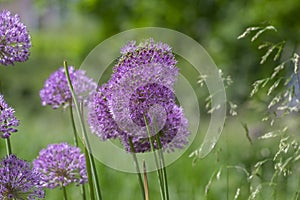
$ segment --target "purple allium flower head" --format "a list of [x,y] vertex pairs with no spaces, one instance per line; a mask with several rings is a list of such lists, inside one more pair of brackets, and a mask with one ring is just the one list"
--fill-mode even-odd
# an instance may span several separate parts
[[[47,105],[51,105],[53,109],[59,108],[61,106],[69,106],[72,101],[72,95],[70,90],[68,84],[64,68],[59,68],[57,71],[53,72],[50,76],[45,82],[44,86],[40,92],[40,97],[42,101],[43,106]],[[90,94],[96,89],[97,85],[93,80],[86,76],[85,71],[81,70],[75,70],[73,66],[69,66],[68,68],[71,80],[75,93],[79,102],[87,103],[87,99]]]
[[41,185],[41,177],[39,173],[33,169],[30,168],[30,164],[23,160],[19,159],[14,155],[10,155],[1,161],[0,166],[0,199],[8,200],[9,199],[31,199],[29,200],[44,198],[44,191]]
[[17,128],[16,130],[15,126],[16,128],[19,124],[19,120],[17,120],[14,114],[14,112],[15,112],[13,108],[8,106],[8,105],[5,101],[3,95],[0,94],[0,135],[2,138],[6,138],[10,137],[11,133],[17,132]]
[[[134,151],[138,153],[141,152],[151,151],[149,133],[154,142],[158,134],[162,147],[166,151],[173,151],[177,148],[183,148],[188,142],[188,138],[189,134],[187,121],[181,108],[177,106],[173,87],[178,75],[178,68],[175,66],[177,62],[169,46],[163,43],[156,43],[151,39],[144,42],[137,45],[135,41],[131,41],[121,49],[121,56],[114,68],[112,76],[110,80],[95,92],[89,105],[88,114],[88,121],[92,132],[97,134],[103,140],[114,138],[119,138],[127,151],[132,151],[130,146],[129,139],[133,142]],[[157,141],[155,141],[155,149],[159,148]]]
[[[133,41],[129,43],[121,49],[121,56],[114,69],[114,72],[109,83],[112,85],[111,98],[109,104],[111,112],[118,125],[118,127],[126,133],[122,137],[122,141],[127,151],[130,151],[128,139],[131,138],[136,152],[145,152],[151,150],[147,130],[148,127],[153,138],[155,134],[158,134],[163,148],[167,151],[172,151],[176,148],[183,148],[188,142],[188,137],[189,133],[188,129],[187,120],[184,116],[182,109],[175,104],[175,98],[173,86],[178,76],[178,68],[175,66],[177,62],[169,46],[163,43],[155,43],[151,38],[138,45]],[[147,121],[147,128],[145,122],[145,117]],[[155,144],[156,150],[159,146]]]
[[[158,134],[164,150],[168,151],[172,151],[177,148],[183,148],[188,142],[189,131],[186,119],[181,108],[175,104],[174,84],[177,79],[179,70],[176,66],[176,61],[171,49],[167,44],[161,43],[155,43],[151,38],[137,45],[135,41],[131,41],[121,49],[121,56],[114,67],[112,76],[109,81],[96,91],[90,104],[88,112],[88,120],[91,130],[99,136],[103,140],[113,138],[119,138],[127,151],[131,151],[128,139],[132,140],[135,152],[142,152],[151,151],[149,140],[149,133],[153,139],[154,135]],[[155,142],[155,149],[160,147]],[[145,123],[146,118],[147,124]]]
[[30,36],[27,31],[25,25],[20,21],[20,17],[17,15],[12,15],[9,11],[5,10],[0,13],[0,63],[4,65],[11,65],[15,62],[23,62],[27,60],[30,54],[29,50],[31,46]]
[[77,185],[86,183],[87,181],[86,163],[84,155],[80,153],[80,148],[71,146],[66,143],[62,143],[58,144],[50,144],[46,149],[42,149],[39,153],[38,158],[33,161],[33,167],[42,174],[42,186],[52,189],[58,187],[66,186],[71,183],[76,183]]

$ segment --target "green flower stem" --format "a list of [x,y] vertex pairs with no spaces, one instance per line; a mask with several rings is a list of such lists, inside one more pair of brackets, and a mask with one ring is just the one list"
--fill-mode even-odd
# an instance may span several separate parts
[[77,148],[78,146],[78,135],[77,130],[75,124],[74,115],[73,117],[73,112],[72,101],[69,107],[70,109],[69,108],[70,112],[70,117],[73,130],[74,136],[74,143]]
[[95,200],[95,193],[93,184],[93,180],[92,175],[90,162],[88,152],[86,148],[84,146],[84,151],[86,159],[86,166],[88,178],[89,190],[90,194],[90,198],[91,200]]
[[[93,176],[96,187],[96,194],[97,192],[97,188],[99,188],[99,192],[101,197],[101,193],[99,183],[98,175],[97,170],[94,171],[94,174],[95,172],[94,176]],[[90,151],[90,153],[91,161],[90,159],[91,166],[95,166],[95,170],[96,168],[95,161],[95,159],[92,154]],[[84,108],[83,110],[83,105],[81,102],[80,107],[80,113],[83,120],[84,116],[84,112],[83,114]],[[88,150],[87,153],[89,153]]]
[[149,200],[149,187],[147,175],[146,164],[144,159],[143,162],[143,168],[144,172],[143,170],[144,174],[144,184],[145,196],[145,200]]
[[12,149],[10,139],[9,137],[5,139],[6,143],[6,147],[7,153],[8,156],[12,154]]
[[64,200],[68,200],[67,196],[66,187],[64,185],[62,188]]
[[158,145],[159,150],[158,150],[161,164],[162,168],[163,176],[164,184],[166,199],[169,200],[168,182],[167,181],[167,173],[165,165],[164,156],[163,157],[162,147],[159,135],[157,133],[156,135],[156,141]]
[[99,200],[102,200],[102,197],[99,183],[98,174],[96,169],[95,160],[92,154],[90,153],[89,152],[90,159],[92,160],[90,160],[92,168],[92,173],[95,175],[93,175],[95,186],[97,196]]
[[148,122],[145,115],[144,114],[144,119],[148,135],[150,144],[151,150],[152,151],[154,156],[155,162],[157,169],[157,173],[159,181],[160,188],[161,198],[164,200],[166,199],[165,194],[164,184],[163,177],[163,173],[161,169],[160,163],[158,161],[157,156],[155,151],[154,142],[152,138],[152,136],[149,129]]
[[139,166],[139,165],[136,155],[134,147],[132,140],[131,136],[130,138],[129,136],[129,141],[131,153],[132,154],[136,169],[138,177],[140,188],[143,198],[143,200],[145,200],[145,196],[146,196],[143,182],[140,169]]
[[[79,147],[78,139],[78,135],[77,130],[75,124],[74,115],[73,117],[73,112],[72,101],[69,107],[70,107],[69,111],[70,109],[70,117],[73,130],[74,138],[74,145],[77,147]],[[85,188],[84,184],[81,184],[81,195],[83,200],[86,200]]]
[[88,152],[88,155],[91,167],[91,173],[93,177],[93,182],[95,187],[96,195],[99,200],[102,200],[101,192],[99,183],[97,175],[96,168],[90,145],[89,140],[88,142],[87,132],[84,123],[83,117],[80,112],[80,110],[76,96],[74,92],[74,90],[73,86],[71,82],[69,73],[67,63],[68,62],[64,61],[64,68],[68,83],[70,90],[71,91],[74,104],[77,111],[77,115],[78,115],[80,121],[81,129],[83,136],[84,144]]

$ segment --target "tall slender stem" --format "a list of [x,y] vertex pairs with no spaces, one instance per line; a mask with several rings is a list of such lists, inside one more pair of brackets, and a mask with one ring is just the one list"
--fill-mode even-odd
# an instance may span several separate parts
[[90,194],[90,198],[91,200],[95,200],[95,193],[93,183],[93,176],[91,171],[91,167],[88,152],[86,148],[84,146],[84,151],[86,159],[86,166],[88,178],[89,190]]
[[6,148],[7,154],[8,156],[12,154],[12,149],[10,139],[9,137],[5,139],[6,143]]
[[163,173],[161,169],[160,162],[159,164],[155,149],[154,145],[154,141],[153,141],[152,137],[148,124],[148,122],[145,115],[144,116],[144,121],[146,126],[147,132],[149,139],[150,146],[154,156],[155,162],[157,169],[157,173],[159,181],[161,197],[164,200],[165,200],[165,191],[163,177]]
[[[73,114],[73,110],[72,103],[71,101],[70,108],[70,117],[73,131],[74,137],[73,135],[74,139],[74,145],[77,147],[79,147],[78,139],[78,135],[76,127],[74,118]],[[81,184],[81,195],[83,200],[86,200],[85,188],[84,184]]]
[[92,169],[92,173],[94,174],[93,176],[95,184],[95,189],[97,196],[99,200],[102,200],[102,197],[100,187],[98,175],[98,173],[96,169],[95,160],[92,154],[90,153],[89,153]]
[[85,127],[85,123],[84,122],[83,117],[80,112],[80,108],[78,104],[77,98],[75,94],[73,86],[71,82],[69,73],[67,63],[68,62],[64,61],[64,68],[68,83],[72,96],[75,107],[76,108],[78,117],[80,121],[81,129],[83,136],[84,144],[88,152],[88,156],[90,161],[91,166],[91,170],[93,178],[96,194],[97,198],[100,200],[102,200],[101,192],[99,183],[97,175],[96,168],[93,156],[92,157],[92,152],[90,144],[87,136],[87,132]]
[[164,186],[165,190],[166,199],[169,200],[168,182],[167,179],[167,172],[166,170],[164,158],[162,150],[162,145],[158,134],[156,134],[156,139],[158,146],[158,150],[159,148],[158,153],[160,158],[161,164],[162,169],[163,173]]
[[74,118],[73,113],[73,111],[72,102],[69,107],[70,109],[69,108],[70,112],[70,117],[73,130],[74,138],[74,144],[77,148],[78,146],[78,135],[76,127]]
[[149,188],[147,175],[146,164],[144,159],[143,162],[143,166],[144,180],[144,184],[145,196],[145,200],[149,200]]
[[140,188],[143,198],[145,200],[145,191],[142,178],[141,173],[139,166],[139,164],[136,156],[135,149],[133,144],[132,139],[133,138],[129,137],[129,142],[131,154],[132,154],[136,169],[138,177]]
[[66,187],[64,185],[62,188],[64,199],[64,200],[68,200],[67,196]]

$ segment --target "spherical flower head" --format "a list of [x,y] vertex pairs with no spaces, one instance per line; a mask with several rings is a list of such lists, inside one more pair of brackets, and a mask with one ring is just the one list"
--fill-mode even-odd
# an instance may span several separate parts
[[[44,86],[40,92],[40,96],[43,106],[51,105],[53,109],[59,108],[61,106],[67,107],[71,105],[72,101],[72,96],[65,73],[64,68],[59,68],[57,71],[53,72],[50,76],[45,82]],[[81,70],[75,70],[74,66],[69,66],[68,68],[72,85],[73,85],[74,91],[78,101],[86,104],[88,96],[96,89],[97,85],[92,79],[85,75],[85,71]]]
[[41,178],[40,174],[36,171],[30,168],[30,164],[23,160],[19,159],[14,155],[10,155],[1,161],[0,166],[0,199],[6,200],[11,199],[11,200],[16,199],[29,199],[31,200],[44,198],[44,191],[41,185]]
[[8,106],[8,105],[5,101],[3,95],[0,94],[0,136],[3,138],[9,138],[11,134],[12,133],[17,132],[17,129],[14,127],[17,127],[19,124],[19,119],[18,121],[14,114],[15,112],[13,108]]
[[88,123],[90,127],[92,133],[96,134],[99,137],[103,140],[111,139],[112,138],[116,138],[123,134],[123,132],[119,130],[117,123],[116,123],[108,106],[108,103],[110,99],[110,89],[111,89],[109,84],[103,84],[102,86],[98,88],[96,92],[92,95],[91,99],[88,105]]
[[80,153],[80,148],[71,146],[66,143],[62,143],[58,144],[50,144],[46,149],[42,149],[39,153],[38,158],[33,161],[33,168],[42,174],[42,186],[52,189],[57,187],[61,187],[66,186],[72,183],[76,183],[77,185],[86,183],[88,179],[86,171],[86,163],[84,155]]
[[[173,151],[177,148],[183,148],[188,142],[189,131],[186,119],[181,108],[175,104],[174,84],[177,79],[179,69],[175,66],[177,62],[170,47],[166,44],[160,42],[155,43],[151,38],[137,45],[135,41],[131,41],[121,49],[121,55],[114,68],[112,76],[108,83],[103,85],[94,95],[88,111],[89,123],[91,130],[104,140],[106,139],[119,138],[127,151],[134,151],[135,153],[151,151],[150,138],[154,140],[155,150],[160,148],[155,137],[159,135],[161,146],[165,151]],[[134,149],[131,149],[130,142],[131,139]]]
[[17,15],[12,15],[9,11],[5,10],[0,13],[0,63],[4,65],[12,65],[16,62],[23,62],[27,60],[30,54],[29,50],[31,46],[31,40],[30,36],[27,31],[26,26],[20,21],[20,17]]

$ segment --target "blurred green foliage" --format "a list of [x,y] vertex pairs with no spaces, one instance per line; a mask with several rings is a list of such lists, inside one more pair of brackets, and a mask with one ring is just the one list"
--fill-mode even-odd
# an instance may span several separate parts
[[[255,80],[271,71],[271,65],[263,67],[257,65],[258,56],[251,48],[246,41],[237,42],[236,38],[247,26],[263,24],[272,24],[281,31],[279,35],[282,40],[288,39],[293,45],[298,46],[300,28],[298,24],[300,2],[296,0],[290,0],[285,3],[279,0],[271,2],[267,0],[259,1],[254,0],[250,1],[227,1],[223,0],[209,1],[200,1],[196,0],[178,1],[169,0],[137,1],[139,0],[127,1],[91,0],[84,0],[79,5],[80,12],[94,15],[100,23],[101,27],[101,38],[103,39],[125,30],[138,27],[153,26],[165,27],[179,31],[190,36],[201,43],[212,56],[218,66],[225,70],[225,73],[231,74],[234,80],[240,84],[233,85],[234,94],[230,93],[237,101],[245,100],[249,93],[250,89],[249,85]],[[269,37],[273,40],[279,39],[274,37]]]

